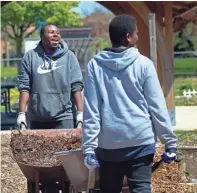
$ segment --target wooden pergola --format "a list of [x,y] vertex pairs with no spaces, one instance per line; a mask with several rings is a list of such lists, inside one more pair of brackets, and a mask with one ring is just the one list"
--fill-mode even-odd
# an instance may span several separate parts
[[175,124],[173,119],[175,119],[175,108],[174,89],[173,85],[174,81],[173,51],[173,31],[176,31],[180,29],[187,23],[191,21],[197,24],[197,2],[191,1],[172,2],[166,1],[143,1],[139,2],[133,1],[97,1],[101,4],[110,10],[116,15],[123,14],[128,14],[136,17],[139,34],[139,40],[137,46],[141,53],[149,57],[150,56],[149,39],[149,29],[148,13],[155,13],[156,19],[156,28],[157,50],[157,56],[158,60],[157,65],[157,69],[160,82],[165,96],[168,109],[171,115],[172,123]]

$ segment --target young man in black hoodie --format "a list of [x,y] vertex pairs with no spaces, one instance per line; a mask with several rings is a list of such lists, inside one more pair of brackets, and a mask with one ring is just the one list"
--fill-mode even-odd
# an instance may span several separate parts
[[[36,48],[27,52],[24,56],[20,65],[18,77],[18,88],[20,92],[19,111],[17,122],[19,127],[23,124],[27,127],[26,117],[25,114],[27,105],[27,112],[30,125],[30,129],[43,129],[66,128],[73,128],[82,122],[83,112],[81,92],[83,88],[82,75],[78,61],[73,52],[69,50],[67,44],[62,39],[58,28],[54,25],[45,25],[41,30],[40,36],[41,40]],[[76,119],[74,114],[73,101],[77,109]],[[75,118],[77,122],[73,122]]]

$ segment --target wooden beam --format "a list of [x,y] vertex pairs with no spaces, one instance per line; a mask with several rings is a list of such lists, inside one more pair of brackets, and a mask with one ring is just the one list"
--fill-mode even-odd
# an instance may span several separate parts
[[163,2],[157,1],[155,1],[156,5],[156,13],[155,11],[156,15],[156,19],[160,25],[162,29],[164,25],[163,18],[164,13]]
[[173,81],[174,79],[174,75],[173,58],[173,25],[172,20],[173,22],[172,11],[172,2],[166,2],[168,1],[164,2],[164,8],[165,26],[165,35],[167,44],[169,49],[168,50],[170,56],[169,60],[170,60],[171,67],[169,71],[168,72],[168,80],[166,81],[166,85],[167,89],[169,92],[167,96],[167,103],[168,109],[172,109],[171,110],[175,109],[174,89]]
[[181,17],[188,20],[192,19],[193,16],[194,18],[197,14],[197,5],[192,8],[184,12],[177,16],[175,17]]
[[157,52],[156,37],[156,22],[155,13],[150,13],[148,14],[149,22],[149,33],[150,49],[150,58],[153,62],[155,66],[157,72]]
[[171,53],[173,54],[173,48],[172,50],[173,44],[173,37],[172,39],[173,31],[173,27],[172,20],[173,22],[172,13],[172,2],[164,2],[164,8],[165,24],[165,35],[169,48]]
[[186,9],[191,8],[188,6],[190,5],[180,1],[174,1],[173,4],[173,8],[176,7],[174,8],[182,9],[182,8]]

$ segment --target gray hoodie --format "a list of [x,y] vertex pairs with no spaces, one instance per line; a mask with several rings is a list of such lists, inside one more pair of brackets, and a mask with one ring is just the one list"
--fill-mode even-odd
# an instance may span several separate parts
[[18,87],[19,91],[28,91],[30,94],[28,105],[28,116],[30,121],[56,121],[66,119],[73,119],[72,105],[71,98],[71,93],[82,90],[83,88],[82,75],[79,64],[73,52],[69,51],[67,44],[63,41],[61,41],[57,51],[49,56],[45,54],[45,53],[40,42],[36,48],[27,52],[24,56],[22,61],[20,65],[18,77]]
[[128,147],[132,147],[151,144],[155,143],[155,138],[158,136],[167,149],[176,148],[176,143],[177,139],[172,130],[170,119],[166,106],[165,99],[152,61],[139,53],[138,49],[134,48],[130,48],[120,53],[116,53],[109,51],[103,51],[95,56],[89,63],[86,68],[85,86],[84,93],[84,109],[83,132],[83,148],[84,154],[93,153],[97,147],[105,149],[119,149]]

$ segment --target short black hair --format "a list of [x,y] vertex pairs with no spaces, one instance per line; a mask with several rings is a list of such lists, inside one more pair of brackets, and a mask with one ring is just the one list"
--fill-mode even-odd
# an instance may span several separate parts
[[42,25],[40,31],[40,38],[44,35],[45,29],[47,26],[56,26],[52,24],[44,24],[46,25]]
[[126,33],[127,35],[128,33],[132,35],[133,33],[136,29],[136,20],[133,16],[127,15],[119,15],[112,19],[112,20],[109,25],[109,34],[112,45],[117,46],[115,47],[122,46],[127,46],[128,44],[126,37]]
[[48,25],[42,25],[40,31],[40,38],[44,35],[45,27]]

